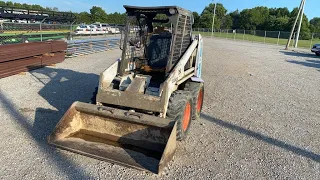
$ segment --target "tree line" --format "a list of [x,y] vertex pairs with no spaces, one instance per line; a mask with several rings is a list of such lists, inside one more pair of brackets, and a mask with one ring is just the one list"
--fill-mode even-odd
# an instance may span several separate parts
[[[126,17],[125,13],[118,13],[118,12],[107,14],[101,7],[93,6],[90,10],[89,12],[82,12],[78,13],[72,12],[76,17],[76,23],[81,24],[79,23],[84,23],[89,24],[97,22],[115,24],[124,24],[125,22],[125,17]],[[18,3],[10,1],[4,2],[6,1],[0,1],[0,6],[12,7],[17,8],[34,10],[43,11],[58,11],[60,10],[56,7],[45,7],[38,5],[34,4]]]
[[[245,9],[241,11],[237,10],[229,13],[222,3],[217,3],[214,30],[225,29],[236,29],[255,30],[278,31],[290,31],[298,12],[298,8],[294,8],[291,12],[288,8],[271,8],[260,6],[249,9]],[[87,12],[73,13],[76,17],[76,23],[84,23],[89,24],[97,22],[113,24],[124,24],[125,22],[126,14],[117,12],[108,14],[100,7],[94,6]],[[212,28],[213,11],[216,4],[211,3],[205,7],[201,14],[193,12],[195,22],[193,28]],[[320,36],[320,18],[316,17],[309,21],[304,13],[301,30],[301,39],[310,39],[313,33],[319,33],[317,36]],[[0,1],[0,6],[4,6],[28,9],[39,10],[58,11],[58,7],[44,7],[34,4],[18,3],[14,3],[10,1]]]
[[107,14],[101,7],[93,6],[89,12],[91,13],[86,12],[74,13],[76,15],[77,19],[77,23],[84,23],[89,24],[97,22],[103,23],[116,24],[125,24],[126,14],[124,13],[118,13],[118,12]]
[[[298,13],[298,8],[294,8],[291,12],[287,7],[281,8],[271,8],[260,6],[253,8],[249,9],[245,9],[241,11],[238,10],[228,13],[227,9],[221,3],[217,3],[216,8],[216,13],[214,29],[216,30],[225,29],[236,29],[255,30],[278,31],[290,31],[294,23],[296,17]],[[194,28],[212,28],[212,21],[215,4],[211,3],[205,7],[201,14],[194,12],[193,13],[195,20]],[[309,21],[304,13],[302,22],[301,33],[301,39],[310,39],[313,33],[320,33],[320,17],[315,17]]]
[[15,8],[28,9],[33,10],[46,11],[44,10],[49,11],[58,11],[58,8],[56,7],[50,8],[52,7],[43,7],[39,5],[34,4],[18,3],[10,1],[0,1],[0,6],[15,7]]

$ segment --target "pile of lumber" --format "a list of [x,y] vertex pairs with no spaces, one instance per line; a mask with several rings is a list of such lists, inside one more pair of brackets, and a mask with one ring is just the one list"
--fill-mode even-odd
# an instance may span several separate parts
[[1,78],[24,72],[49,65],[59,63],[65,60],[65,52],[67,48],[67,43],[63,41],[49,41],[47,42],[41,42],[18,44],[6,45],[0,46],[0,78]]

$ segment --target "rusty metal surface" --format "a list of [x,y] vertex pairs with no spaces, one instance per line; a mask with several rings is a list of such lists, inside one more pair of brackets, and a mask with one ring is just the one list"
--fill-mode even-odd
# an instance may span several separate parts
[[63,41],[52,41],[50,42],[51,46],[51,52],[60,52],[65,51],[67,50],[67,46],[68,46],[67,42]]
[[32,57],[18,60],[14,61],[11,61],[0,63],[0,78],[6,77],[9,76],[20,73],[20,72],[24,72],[35,69],[41,67],[41,63],[42,59],[41,56],[34,56],[36,57]]
[[59,52],[57,53],[51,53],[40,56],[37,56],[25,58],[17,60],[9,61],[0,63],[0,78],[7,77],[13,75],[18,74],[22,72],[26,72],[32,70],[46,66],[58,63],[63,62],[65,58],[65,53],[63,52]]
[[51,135],[48,138],[48,142],[58,147],[101,160],[108,161],[126,166],[156,173],[160,173],[161,171],[173,157],[176,149],[176,122],[169,120],[144,114],[130,112],[114,108],[93,105],[79,102],[75,102],[62,118]]
[[42,42],[37,42],[35,43],[24,43],[20,44],[8,45],[0,46],[0,62],[2,62],[14,60],[23,58],[30,57],[47,53],[51,52],[51,45],[50,43]]
[[67,48],[67,43],[63,41],[49,41],[51,42],[46,42],[30,43],[10,45],[0,46],[0,78],[1,78],[24,72],[45,66],[62,62],[65,58],[65,52],[64,52]]
[[44,54],[42,57],[42,64],[41,62],[42,66],[43,66],[59,63],[64,61],[65,57],[65,53],[63,52],[56,52],[58,53],[54,53]]

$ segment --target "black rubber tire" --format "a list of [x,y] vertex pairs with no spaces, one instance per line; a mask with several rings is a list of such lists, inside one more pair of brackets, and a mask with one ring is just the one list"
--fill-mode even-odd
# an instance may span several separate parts
[[[181,90],[177,90],[170,97],[167,111],[166,116],[168,119],[175,120],[177,123],[177,137],[176,139],[180,141],[184,140],[186,138],[190,128],[192,115],[192,100],[190,92]],[[190,117],[188,125],[186,129],[184,131],[183,124],[183,120],[187,104],[188,102],[191,107],[190,108]]]
[[317,56],[320,56],[320,51],[319,51],[315,53]]
[[[203,83],[188,81],[185,85],[184,91],[190,91],[192,98],[192,108],[193,112],[192,116],[192,120],[196,120],[200,119],[203,104],[204,90],[204,83]],[[200,110],[201,111],[197,110],[198,103],[198,100],[200,93],[201,90],[202,92],[202,100]]]
[[96,104],[96,98],[98,91],[98,87],[96,87],[94,92],[93,93],[92,97],[91,98],[91,104]]

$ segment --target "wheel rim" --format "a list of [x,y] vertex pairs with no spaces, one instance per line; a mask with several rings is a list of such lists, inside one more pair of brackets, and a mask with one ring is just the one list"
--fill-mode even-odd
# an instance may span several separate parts
[[203,90],[200,90],[197,103],[197,113],[200,113],[203,101]]
[[189,102],[186,104],[183,120],[183,130],[186,131],[189,125],[191,117],[191,106]]

